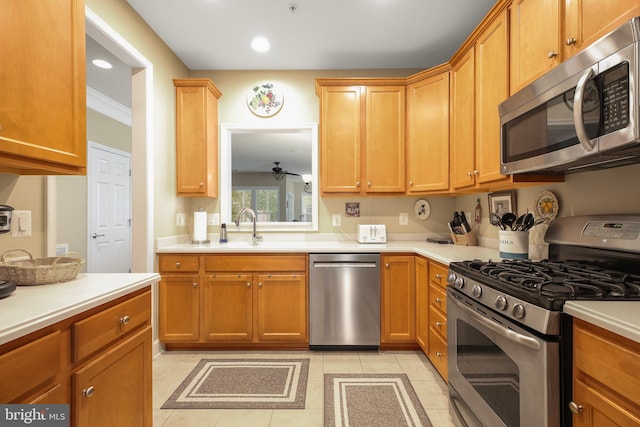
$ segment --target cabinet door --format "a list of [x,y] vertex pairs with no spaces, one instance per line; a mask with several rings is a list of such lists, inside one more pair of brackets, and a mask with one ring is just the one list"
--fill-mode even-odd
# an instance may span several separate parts
[[257,284],[251,274],[214,274],[205,277],[203,304],[203,339],[207,341],[251,341],[253,337],[253,289]]
[[151,360],[151,327],[149,327],[109,350],[72,375],[72,406],[71,410],[73,425],[79,427],[91,426],[96,427],[128,426],[135,427],[152,426],[152,412],[151,387],[152,383]]
[[573,423],[574,427],[600,427],[607,426],[632,427],[640,425],[640,415],[638,411],[634,413],[620,405],[615,399],[612,394],[586,384],[580,380],[574,381],[573,402],[579,402],[582,407],[581,411],[573,416]]
[[3,99],[0,105],[0,170],[20,173],[84,174],[86,165],[86,85],[84,0],[52,0],[43,2],[35,1],[3,2],[0,17],[0,90]]
[[382,320],[381,343],[415,343],[415,313],[414,256],[390,255],[381,257],[382,267],[382,276],[381,291],[382,309],[381,314]]
[[474,49],[472,48],[453,65],[451,76],[451,125],[450,129],[451,147],[451,157],[450,161],[451,175],[451,184],[454,189],[458,189],[475,186],[474,149],[474,128],[475,124],[474,93]]
[[366,103],[365,166],[366,182],[365,191],[373,193],[395,193],[404,192],[405,176],[405,88],[397,86],[373,86],[366,88]]
[[632,18],[640,14],[640,5],[638,0],[617,0],[613,1],[593,0],[565,0],[565,30],[563,35],[564,51],[563,61],[569,58],[595,41]]
[[199,300],[199,275],[177,275],[163,275],[159,284],[159,305],[158,309],[159,323],[159,339],[163,341],[176,342],[197,341],[199,337],[200,298]]
[[559,64],[560,60],[559,54],[560,0],[514,0],[511,5],[510,38],[510,94],[514,93]]
[[502,180],[508,180],[508,178],[500,173],[500,120],[498,110],[498,104],[505,100],[509,94],[508,80],[509,75],[508,52],[508,25],[507,12],[503,11],[480,36],[475,46],[475,118],[477,125],[475,131],[475,168],[478,172],[476,184],[480,184]]
[[407,118],[408,122],[407,155],[407,194],[420,194],[429,192],[448,191],[449,185],[449,72],[443,72],[437,75],[409,85],[407,89]]
[[420,257],[415,257],[415,264],[416,310],[416,340],[419,345],[426,355],[428,352],[428,335],[429,325],[428,312],[429,308],[428,287],[429,280],[428,273],[428,261]]
[[307,293],[306,274],[257,274],[257,328],[259,341],[287,341],[308,342],[307,321],[308,316],[307,303]]
[[217,126],[218,108],[217,99],[221,95],[208,79],[177,79],[173,81],[176,86],[176,176],[177,196],[204,197],[218,197],[218,131]]
[[349,87],[321,87],[321,112],[320,147],[320,169],[321,191],[327,193],[360,193],[361,175],[361,151],[363,119],[362,115],[364,107],[362,104],[364,99],[361,94],[362,89],[359,85]]

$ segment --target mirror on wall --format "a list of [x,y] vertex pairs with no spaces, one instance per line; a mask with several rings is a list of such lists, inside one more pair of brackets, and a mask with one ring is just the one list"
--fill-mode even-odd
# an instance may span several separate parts
[[[221,124],[220,129],[220,210],[222,223],[233,223],[238,212],[245,207],[250,207],[256,212],[259,231],[314,231],[318,230],[317,129],[317,124],[308,124],[274,127],[261,127],[253,125],[239,125]],[[241,219],[243,229],[249,229],[251,219],[247,216]]]

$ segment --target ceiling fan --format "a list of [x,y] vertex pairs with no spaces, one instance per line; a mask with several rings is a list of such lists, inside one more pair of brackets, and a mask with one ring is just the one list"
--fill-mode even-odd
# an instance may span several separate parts
[[284,170],[279,166],[280,162],[274,162],[275,166],[275,167],[272,168],[272,172],[275,178],[278,180],[282,179],[285,175],[301,176],[300,174],[296,173],[292,173]]

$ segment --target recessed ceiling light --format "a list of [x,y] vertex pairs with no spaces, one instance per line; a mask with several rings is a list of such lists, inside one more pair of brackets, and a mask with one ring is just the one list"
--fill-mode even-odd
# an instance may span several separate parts
[[270,44],[268,40],[266,38],[262,37],[257,37],[252,40],[251,45],[254,50],[258,52],[265,52],[269,50],[270,48]]
[[99,59],[94,59],[92,62],[94,65],[100,68],[107,69],[111,69],[113,68],[112,64],[105,60]]

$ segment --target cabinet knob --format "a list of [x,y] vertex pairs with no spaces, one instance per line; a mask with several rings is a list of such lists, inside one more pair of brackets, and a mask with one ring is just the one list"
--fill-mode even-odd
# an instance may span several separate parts
[[201,181],[199,184],[200,187],[203,187],[204,185],[203,181],[202,183]]
[[438,279],[442,279],[443,276],[439,273],[434,276]]
[[261,283],[260,281],[258,284],[259,287],[262,287],[263,285],[262,281]]
[[471,172],[467,172],[467,176],[469,177],[473,176],[473,173]]
[[413,184],[414,186],[413,181],[409,181],[409,186],[413,186]]
[[123,325],[125,325],[129,323],[130,322],[130,318],[127,314],[119,319],[119,323]]
[[435,300],[437,303],[441,303],[443,300],[441,298],[437,297],[436,296]]
[[176,268],[180,268],[181,264],[180,262],[176,262],[176,264],[175,262]]
[[548,58],[552,59],[553,58],[557,57],[558,56],[558,52],[554,51],[550,51],[548,54]]
[[246,285],[247,288],[250,288],[251,287],[251,283],[249,282],[247,282]]
[[439,327],[443,326],[443,323],[438,321],[436,321],[435,324],[438,328]]
[[87,397],[91,397],[94,393],[95,390],[93,386],[91,386],[87,388],[82,390],[82,396]]
[[478,170],[474,170],[473,173],[473,174],[477,176],[478,174],[479,176],[479,171]]
[[385,265],[385,268],[389,268],[390,266],[387,262]]
[[197,288],[197,282],[195,282],[192,284],[193,288]]
[[578,41],[574,38],[572,37],[568,37],[565,42],[567,46],[570,46],[576,43]]
[[370,181],[368,181],[367,184],[368,187],[371,187],[372,186],[372,182]]
[[436,356],[440,358],[441,357],[444,355],[442,352],[436,352],[436,354],[435,352]]
[[361,184],[360,181],[357,181],[356,184],[357,187],[359,188]]
[[571,412],[575,414],[579,414],[582,413],[583,409],[583,405],[579,404],[572,401],[569,404],[569,408]]

